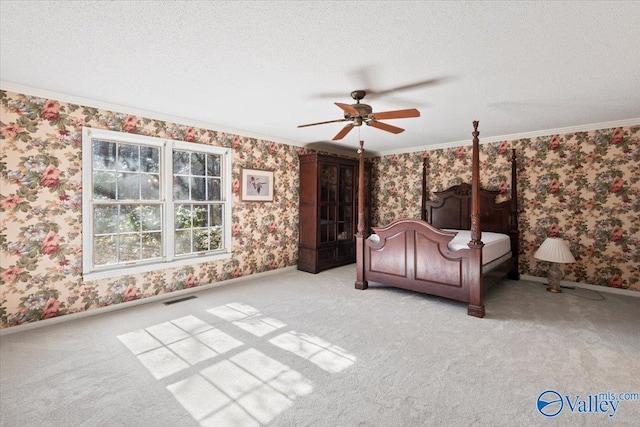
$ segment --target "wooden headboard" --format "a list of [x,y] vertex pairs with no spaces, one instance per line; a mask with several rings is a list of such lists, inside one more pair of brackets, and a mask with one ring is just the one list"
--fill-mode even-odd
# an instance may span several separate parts
[[[464,183],[453,186],[445,190],[434,193],[438,200],[432,202],[428,197],[428,174],[429,168],[425,157],[423,164],[422,219],[435,227],[440,228],[467,230],[471,229],[471,208],[472,188],[470,184]],[[480,227],[482,231],[495,232],[507,234],[517,233],[517,198],[516,173],[516,161],[515,150],[512,150],[512,178],[510,199],[496,204],[496,198],[501,192],[493,190],[480,189]]]
[[[442,191],[434,193],[439,201],[426,201],[423,219],[438,228],[466,230],[471,229],[471,185],[463,183]],[[480,189],[480,220],[481,230],[508,234],[509,230],[511,211],[510,200],[499,203],[494,202],[500,192]]]

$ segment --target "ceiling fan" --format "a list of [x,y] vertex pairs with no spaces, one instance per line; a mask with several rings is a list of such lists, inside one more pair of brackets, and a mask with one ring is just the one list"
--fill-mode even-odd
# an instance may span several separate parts
[[344,118],[335,120],[299,125],[298,128],[338,122],[348,122],[332,140],[336,141],[345,137],[353,128],[364,124],[389,132],[396,134],[403,132],[404,129],[378,121],[380,120],[420,117],[420,112],[415,108],[374,113],[371,106],[360,102],[366,95],[366,91],[362,90],[356,90],[351,93],[351,97],[357,102],[354,104],[334,103],[344,111]]

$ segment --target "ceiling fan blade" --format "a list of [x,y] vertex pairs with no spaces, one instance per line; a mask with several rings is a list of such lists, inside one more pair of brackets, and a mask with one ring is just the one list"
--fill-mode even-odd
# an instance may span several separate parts
[[414,108],[415,109],[393,110],[395,111],[377,112],[373,113],[374,118],[379,120],[390,119],[409,118],[416,117],[420,117],[420,112]]
[[437,78],[420,81],[383,90],[378,91],[372,90],[367,91],[367,93],[372,95],[379,96],[394,92],[395,92],[423,87],[435,85],[442,83],[448,79],[448,77],[443,77],[441,78]]
[[307,124],[296,126],[299,128],[305,127],[318,125],[332,123],[339,122],[343,122],[349,120],[347,119],[336,119],[338,120],[333,120],[321,122]]
[[373,120],[367,123],[369,124],[367,125],[396,134],[398,134],[404,131],[404,129],[390,125],[385,123],[379,122],[375,120]]
[[359,114],[358,110],[357,110],[349,104],[339,103],[336,102],[335,104],[347,113],[351,115],[358,116]]
[[337,141],[335,140],[339,140],[343,138],[353,129],[354,125],[351,123],[350,123],[346,125],[342,129],[332,140]]

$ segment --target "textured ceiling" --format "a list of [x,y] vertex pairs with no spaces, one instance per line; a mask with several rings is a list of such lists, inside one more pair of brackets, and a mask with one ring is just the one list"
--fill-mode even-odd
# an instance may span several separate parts
[[368,149],[381,153],[409,151],[416,147],[439,146],[470,139],[471,121],[480,120],[481,139],[517,135],[546,130],[640,118],[640,2],[437,2],[399,1],[223,2],[168,1],[134,2],[0,2],[0,73],[1,81],[166,116],[202,122],[215,129],[300,145],[325,146],[345,123],[296,128],[300,124],[342,118],[342,112],[333,102],[352,103],[349,93],[357,88],[381,91],[435,79],[436,83],[365,98],[375,112],[417,107],[422,117],[386,121],[407,129],[398,136],[366,126],[353,130],[342,142],[329,145],[354,150],[360,137]]

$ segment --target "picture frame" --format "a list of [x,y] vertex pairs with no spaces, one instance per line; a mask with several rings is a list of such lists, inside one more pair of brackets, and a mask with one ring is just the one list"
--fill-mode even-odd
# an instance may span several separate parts
[[246,168],[241,168],[241,180],[240,184],[241,196],[241,201],[273,202],[274,198],[274,170],[266,170]]

